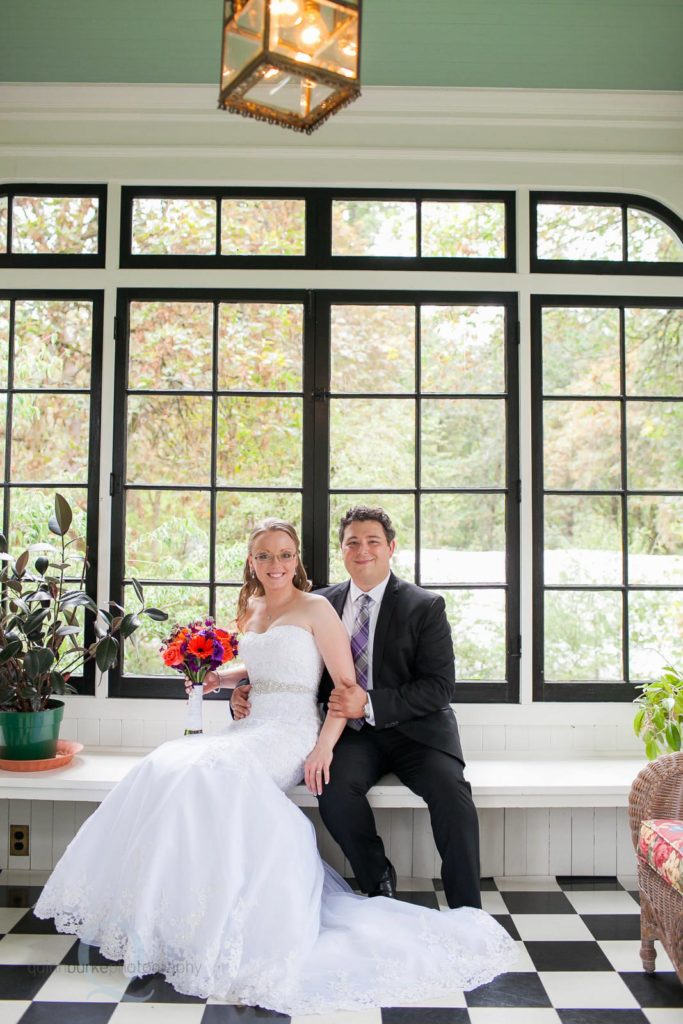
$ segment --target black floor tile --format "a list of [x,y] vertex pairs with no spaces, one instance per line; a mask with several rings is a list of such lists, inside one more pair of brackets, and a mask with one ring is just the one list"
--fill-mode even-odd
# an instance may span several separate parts
[[647,1019],[641,1010],[633,1009],[558,1009],[557,1012],[562,1024],[648,1024]]
[[636,891],[629,890],[629,893],[634,900],[640,905],[640,893],[637,889]]
[[504,927],[511,937],[517,941],[521,940],[521,937],[517,929],[511,916],[509,915],[492,915],[497,922],[503,927]]
[[444,891],[443,881],[439,878],[433,878],[432,883],[436,891]]
[[599,946],[597,942],[585,941],[527,941],[524,945],[532,960],[537,971],[613,971],[612,965]]
[[434,909],[439,909],[439,903],[435,892],[415,891],[399,891],[397,893],[397,898],[404,902]]
[[29,908],[34,906],[38,899],[42,890],[42,886],[26,885],[22,885],[0,884],[0,907],[22,907]]
[[154,974],[132,979],[122,997],[121,1002],[152,1002],[175,1003],[206,1003],[205,999],[179,993],[165,980],[161,974]]
[[510,914],[576,914],[575,909],[567,898],[562,892],[526,891],[506,891],[501,894]]
[[262,1024],[266,1021],[274,1021],[287,1022],[291,1021],[291,1017],[287,1015],[257,1007],[251,1007],[213,1004],[206,1006],[200,1024]]
[[480,887],[481,891],[497,891],[498,888],[495,882],[494,878],[490,877],[480,879]]
[[551,1002],[537,974],[533,973],[520,972],[503,974],[486,985],[465,993],[466,1000],[468,1007],[551,1007]]
[[84,943],[78,940],[70,949],[61,962],[62,965],[77,966],[87,965],[96,966],[107,966],[122,965],[124,960],[111,960],[103,956],[98,948]]
[[636,914],[592,915],[583,914],[582,919],[596,940],[631,940],[640,939],[640,916]]
[[[631,991],[641,1007],[652,1008],[683,1008],[683,986],[674,972],[665,972],[650,974],[644,972],[624,972],[619,975]],[[683,1012],[680,1019],[683,1020]]]
[[556,876],[556,880],[563,890],[570,891],[616,891],[625,889],[615,876]]
[[32,910],[28,910],[26,914],[10,929],[10,933],[21,934],[29,934],[52,935],[62,934],[56,929],[53,918],[43,919],[36,917]]
[[423,1008],[404,1007],[400,1008],[390,1008],[382,1009],[382,1024],[469,1024],[469,1015],[466,1008]]
[[95,1003],[63,1002],[33,1002],[21,1018],[21,1024],[106,1024],[116,1009],[117,1003]]
[[19,965],[0,965],[0,1000],[28,1000],[33,999],[43,986],[54,969],[52,965],[31,966]]

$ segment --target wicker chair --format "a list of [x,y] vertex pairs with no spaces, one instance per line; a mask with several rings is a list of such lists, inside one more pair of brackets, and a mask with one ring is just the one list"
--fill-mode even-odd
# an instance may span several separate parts
[[[638,857],[638,871],[641,911],[641,958],[644,970],[650,973],[654,972],[656,952],[653,940],[660,939],[674,966],[679,978],[683,983],[683,896],[655,871]],[[632,784],[629,799],[629,818],[633,842],[637,855],[639,835],[642,821],[652,819],[683,819],[683,751],[662,756],[643,769]]]

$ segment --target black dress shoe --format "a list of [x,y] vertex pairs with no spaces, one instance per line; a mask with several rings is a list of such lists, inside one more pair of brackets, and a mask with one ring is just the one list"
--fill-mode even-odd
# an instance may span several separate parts
[[370,897],[382,896],[390,898],[396,898],[396,889],[397,879],[396,872],[392,864],[387,860],[385,870],[380,879],[377,885],[368,895]]

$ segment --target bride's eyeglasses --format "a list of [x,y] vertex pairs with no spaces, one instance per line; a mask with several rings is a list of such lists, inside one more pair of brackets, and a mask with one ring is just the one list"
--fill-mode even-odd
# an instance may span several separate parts
[[296,558],[296,554],[291,552],[284,551],[276,555],[264,552],[259,552],[253,556],[254,561],[263,564],[272,562],[276,559],[280,562],[287,564]]

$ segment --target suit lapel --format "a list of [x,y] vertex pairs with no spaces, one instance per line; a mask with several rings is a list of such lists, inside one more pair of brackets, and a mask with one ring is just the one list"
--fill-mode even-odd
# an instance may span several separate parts
[[396,576],[391,572],[380,607],[374,635],[372,664],[373,668],[373,685],[377,685],[379,677],[379,667],[382,663],[385,644],[389,625],[397,598],[399,582]]
[[328,599],[341,619],[344,607],[350,587],[350,580],[336,587],[328,597]]

